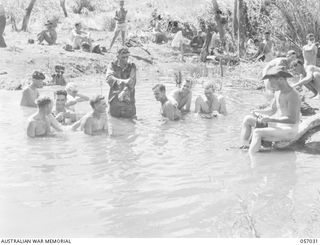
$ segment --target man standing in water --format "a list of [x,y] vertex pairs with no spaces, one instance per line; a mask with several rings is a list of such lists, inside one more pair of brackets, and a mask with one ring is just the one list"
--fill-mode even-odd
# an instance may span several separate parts
[[0,48],[4,48],[7,47],[5,41],[3,37],[3,35],[6,25],[6,20],[5,11],[3,6],[1,2],[0,4]]
[[310,33],[311,34],[308,34],[306,38],[307,39],[307,43],[304,47],[303,45],[303,52],[304,64],[305,68],[310,65],[316,66],[316,62],[318,49],[315,43],[315,39],[314,34]]
[[108,133],[108,126],[107,117],[106,113],[107,103],[104,96],[98,95],[97,95],[90,100],[90,104],[93,110],[93,112],[91,112],[86,115],[80,120],[81,126],[81,130],[83,130],[85,134],[90,135],[96,135],[104,133]]
[[71,111],[66,109],[67,93],[65,90],[57,90],[59,91],[55,91],[54,96],[55,102],[55,107],[52,113],[58,122],[62,124],[63,125],[68,125],[76,121],[76,116],[75,112]]
[[166,89],[164,85],[162,84],[157,84],[157,85],[153,87],[153,92],[156,100],[161,102],[161,115],[166,118],[167,118],[172,121],[177,120],[179,120],[181,117],[181,113],[174,104],[169,100],[168,99],[166,95]]
[[37,107],[37,105],[35,102],[35,100],[39,97],[39,93],[37,89],[43,87],[43,81],[45,78],[44,74],[40,72],[36,71],[35,71],[32,76],[32,82],[29,86],[24,89],[22,93],[22,97],[20,105],[22,106],[33,107]]
[[52,112],[52,100],[48,97],[41,97],[43,98],[39,98],[36,102],[38,108],[38,112],[37,113],[30,117],[28,124],[27,130],[27,134],[28,136],[33,138],[34,137],[51,136],[55,135],[51,132],[51,126],[55,128],[58,131],[62,131],[62,130],[59,125],[59,124],[51,114]]
[[126,27],[126,19],[127,13],[128,11],[124,9],[124,1],[122,0],[120,0],[120,9],[117,11],[116,11],[114,19],[115,19],[116,23],[116,25],[114,35],[109,48],[110,51],[114,43],[120,32],[121,32],[122,44],[123,47],[125,43]]
[[173,92],[172,97],[176,103],[176,107],[182,112],[185,113],[190,111],[191,102],[192,98],[192,90],[191,92],[192,85],[192,81],[188,80],[186,80],[182,83],[182,87],[178,89],[177,89]]
[[227,115],[226,104],[224,97],[219,95],[215,94],[214,84],[212,83],[205,83],[204,86],[204,96],[198,96],[195,103],[195,112],[200,114],[202,117],[211,118],[218,115],[218,114]]
[[302,78],[301,77],[300,81],[294,84],[293,87],[298,87],[304,85],[315,94],[311,97],[314,97],[319,94],[320,94],[320,67],[319,67],[312,65],[304,66],[302,61],[301,60],[297,60],[293,62],[292,63],[292,67],[295,73],[300,74]]
[[108,100],[110,105],[109,111],[111,116],[119,118],[136,118],[135,96],[136,74],[136,67],[134,63],[129,63],[128,60],[130,54],[128,48],[121,48],[117,54],[117,60],[109,64],[106,75],[106,80],[110,87]]
[[[289,140],[296,136],[298,132],[298,128],[300,116],[300,109],[301,103],[299,95],[297,91],[290,87],[286,79],[293,76],[287,72],[283,66],[276,66],[268,69],[262,79],[268,79],[268,83],[270,83],[270,87],[275,91],[274,99],[270,107],[264,110],[259,110],[253,111],[253,115],[245,117],[242,126],[241,137],[243,144],[242,149],[249,148],[249,152],[252,153],[259,151],[262,140],[272,141],[270,142],[285,140]],[[252,134],[250,146],[247,145]]]

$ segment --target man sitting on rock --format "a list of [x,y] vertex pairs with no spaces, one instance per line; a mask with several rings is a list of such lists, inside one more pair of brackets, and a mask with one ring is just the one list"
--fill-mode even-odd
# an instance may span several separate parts
[[80,49],[84,47],[85,51],[90,52],[91,52],[92,46],[92,42],[90,38],[90,33],[88,33],[82,30],[82,26],[80,22],[75,23],[75,27],[72,31],[72,40],[71,38],[73,49]]
[[[262,140],[273,142],[285,140],[289,140],[295,137],[298,133],[300,114],[301,101],[298,92],[289,85],[286,79],[293,76],[286,71],[284,66],[275,66],[268,69],[262,79],[268,79],[268,82],[271,88],[275,91],[274,98],[269,108],[262,110],[257,110],[253,111],[253,115],[247,116],[243,119],[241,134],[241,139],[243,144],[240,148],[244,149],[248,147],[251,154],[260,150]],[[251,138],[250,146],[248,146],[250,138]]]
[[39,44],[40,44],[45,40],[49,45],[53,45],[56,44],[57,37],[57,33],[55,29],[56,29],[57,25],[55,21],[48,20],[46,24],[45,23],[46,29],[46,30],[41,31],[37,36]]

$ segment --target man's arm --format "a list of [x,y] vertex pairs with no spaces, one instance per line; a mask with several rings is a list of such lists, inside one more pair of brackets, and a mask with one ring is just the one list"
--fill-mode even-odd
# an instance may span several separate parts
[[252,111],[254,115],[255,114],[271,115],[273,115],[275,113],[277,108],[276,107],[276,102],[274,98],[269,106],[267,108],[260,110],[254,110]]
[[295,87],[299,86],[304,85],[312,81],[313,79],[313,74],[310,68],[308,66],[306,69],[306,76],[298,82],[293,85],[293,87]]
[[[169,120],[173,121],[177,118],[175,118],[175,113],[176,109],[170,102],[170,104],[166,104],[164,108],[164,113]],[[179,114],[176,115],[177,117],[178,115],[178,120],[181,116],[180,112]]]
[[120,79],[115,77],[115,71],[113,70],[112,63],[110,63],[107,69],[106,76],[106,81],[110,87],[110,88],[116,85],[116,84],[119,85],[122,83],[128,83],[129,79]]
[[192,98],[192,92],[190,92],[188,96],[188,98],[187,102],[185,106],[185,112],[189,112],[190,110]]
[[256,53],[252,58],[253,59],[257,58],[262,54],[264,50],[264,46],[266,46],[264,44],[260,44],[258,49]]
[[50,124],[56,131],[61,132],[63,131],[60,124],[52,114],[51,113],[48,117],[50,122]]
[[35,127],[34,122],[30,121],[27,128],[27,133],[28,137],[32,137],[31,138],[35,137]]

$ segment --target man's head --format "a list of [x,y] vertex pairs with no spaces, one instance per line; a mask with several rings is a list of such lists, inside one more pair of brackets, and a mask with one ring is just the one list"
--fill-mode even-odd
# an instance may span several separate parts
[[304,73],[304,69],[303,62],[302,60],[297,59],[293,61],[292,61],[290,65],[290,67],[295,74],[302,74]]
[[153,90],[154,96],[157,101],[161,101],[161,98],[162,100],[165,96],[166,98],[166,89],[164,85],[162,84],[158,84],[154,86],[152,90]]
[[129,48],[124,47],[120,49],[119,49],[117,53],[117,57],[118,63],[121,65],[119,66],[124,66],[128,63],[128,59],[130,55],[130,53],[128,49]]
[[35,86],[37,88],[42,88],[43,86],[43,80],[45,79],[45,75],[41,72],[37,71],[34,71],[32,75],[32,82],[33,86]]
[[274,91],[278,91],[285,87],[286,86],[288,86],[287,79],[287,78],[292,77],[292,75],[286,71],[286,67],[282,66],[272,66],[274,67],[269,67],[266,71],[264,76],[263,76],[262,80],[268,79],[267,86],[268,87],[272,89]]
[[290,50],[288,51],[286,56],[289,61],[291,61],[297,59],[297,55],[295,51],[294,50]]
[[51,20],[47,20],[46,24],[44,25],[48,28],[46,29],[53,29],[57,27],[57,25],[56,21]]
[[75,26],[76,30],[80,31],[82,27],[81,23],[80,22],[77,22],[76,24],[75,22]]
[[190,80],[185,80],[182,82],[181,91],[182,93],[186,95],[190,93],[192,86],[192,81]]
[[202,30],[198,30],[197,33],[198,36],[201,36],[202,34]]
[[315,37],[313,33],[309,33],[306,37],[306,39],[309,43],[310,42],[314,43],[315,41]]
[[52,101],[50,97],[41,97],[37,99],[36,102],[38,109],[46,115],[49,115],[51,113],[52,109]]
[[74,97],[76,96],[78,92],[78,88],[75,83],[70,82],[71,83],[69,83],[66,85],[66,89],[67,93],[73,97]]
[[268,31],[267,30],[264,34],[265,40],[267,40],[267,42],[270,38],[270,32]]
[[101,113],[105,113],[106,112],[107,104],[107,103],[104,96],[100,95],[99,95],[92,97],[90,100],[90,104],[92,108],[95,112]]
[[204,93],[206,97],[212,97],[213,93],[215,92],[215,88],[214,83],[210,82],[206,82],[206,84],[205,82],[203,86],[204,88]]
[[257,47],[259,47],[260,43],[259,39],[254,39],[254,45]]
[[56,73],[59,75],[63,75],[65,71],[65,67],[64,66],[56,65],[55,68]]
[[58,90],[54,92],[55,104],[56,106],[60,107],[64,107],[66,103],[67,99],[67,92],[64,90]]
[[122,0],[120,0],[119,4],[122,9],[124,6],[124,1]]

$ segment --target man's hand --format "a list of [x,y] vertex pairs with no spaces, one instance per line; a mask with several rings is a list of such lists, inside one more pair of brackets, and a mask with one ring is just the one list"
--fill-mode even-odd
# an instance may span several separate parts
[[61,121],[63,121],[64,117],[64,113],[62,112],[58,113],[58,115],[56,116],[56,120]]
[[268,116],[261,116],[261,119],[260,117],[259,121],[264,124],[270,122],[270,117]]

